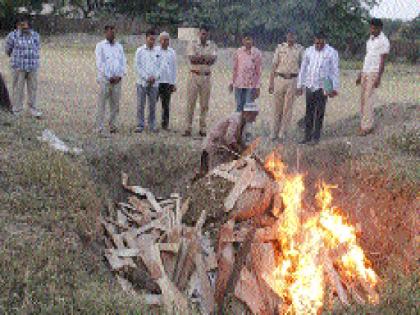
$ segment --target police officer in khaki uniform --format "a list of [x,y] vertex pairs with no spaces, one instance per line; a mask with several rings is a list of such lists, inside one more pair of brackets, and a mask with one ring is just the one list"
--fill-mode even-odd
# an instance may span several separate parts
[[216,44],[208,39],[209,33],[209,29],[204,26],[200,27],[199,40],[193,40],[189,45],[187,52],[190,63],[190,71],[188,84],[187,101],[187,106],[186,129],[183,136],[191,136],[193,119],[197,97],[199,97],[200,107],[200,129],[199,133],[201,137],[206,137],[206,119],[211,90],[211,67],[216,62],[217,56],[217,48]]
[[274,54],[272,69],[270,76],[269,87],[269,93],[274,95],[274,108],[272,138],[273,141],[283,141],[287,136],[290,129],[290,123],[292,118],[293,104],[296,94],[296,90],[297,78],[304,51],[304,47],[297,43],[296,42],[296,35],[294,30],[289,30],[287,34],[286,42],[278,45]]

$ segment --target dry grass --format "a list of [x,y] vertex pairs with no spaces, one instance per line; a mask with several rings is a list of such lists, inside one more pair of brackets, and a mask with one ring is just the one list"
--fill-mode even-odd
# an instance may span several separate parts
[[[153,187],[164,196],[173,187],[182,190],[198,158],[201,143],[170,134],[134,136],[131,131],[135,124],[136,100],[132,62],[133,52],[129,52],[129,73],[125,80],[121,111],[122,132],[110,140],[97,139],[92,133],[96,107],[97,89],[92,48],[58,48],[44,47],[39,84],[39,101],[47,119],[35,123],[29,118],[15,119],[0,116],[0,313],[13,314],[141,314],[146,312],[140,302],[124,296],[99,258],[101,247],[97,237],[96,219],[110,193],[115,197],[121,196],[121,191],[111,192],[112,188],[103,184],[118,185],[120,170],[131,172],[130,177],[136,182]],[[394,276],[399,269],[391,266],[382,272],[386,277],[381,289],[384,303],[374,308],[338,310],[333,313],[413,314],[419,298],[418,277]],[[326,115],[327,137],[352,137],[357,118],[352,118],[358,111],[359,91],[353,84],[355,74],[347,70],[342,76],[341,96],[329,103]],[[411,134],[405,135],[394,129],[389,142],[405,156],[392,169],[392,174],[376,152],[357,162],[363,169],[373,170],[375,165],[388,172],[389,181],[399,186],[400,181],[419,182],[418,166],[412,156],[418,152],[418,144]],[[419,78],[419,72],[408,71],[406,66],[391,65],[385,76],[379,94],[379,105],[393,103],[420,104],[419,94],[416,84]],[[234,110],[233,96],[226,91],[231,71],[220,64],[215,68],[214,85],[208,124]],[[86,157],[73,158],[52,151],[34,140],[44,128],[51,128],[62,138],[86,149]],[[178,92],[173,96],[172,123],[175,130],[182,130],[186,95],[187,69],[180,59]],[[266,91],[266,83],[260,101],[261,115],[257,124],[257,133],[266,136],[269,132],[271,98]],[[342,143],[326,144],[307,152],[315,157],[324,149],[326,155],[338,156],[344,160],[353,158],[355,153]],[[302,97],[296,103],[294,122],[303,115],[304,107]],[[1,56],[0,68],[7,69],[7,60]],[[264,142],[262,151],[269,151],[274,145]],[[359,147],[371,148],[372,143],[360,141]],[[345,129],[340,122],[349,119]],[[265,69],[263,82],[267,82],[267,73]]]

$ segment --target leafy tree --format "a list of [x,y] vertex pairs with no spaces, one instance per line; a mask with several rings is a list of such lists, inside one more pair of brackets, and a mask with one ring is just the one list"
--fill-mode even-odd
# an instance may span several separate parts
[[18,12],[18,8],[25,7],[29,12],[36,11],[40,11],[42,8],[42,0],[0,0],[0,23],[1,29],[8,29],[13,28],[15,23],[17,14]]
[[180,12],[180,8],[178,2],[180,1],[166,0],[159,0],[155,7],[151,8],[150,12],[146,13],[146,22],[152,25],[172,25],[177,26],[182,20]]

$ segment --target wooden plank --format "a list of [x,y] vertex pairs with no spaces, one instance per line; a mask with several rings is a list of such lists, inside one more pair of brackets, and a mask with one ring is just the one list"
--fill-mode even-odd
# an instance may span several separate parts
[[190,239],[185,239],[185,246],[183,247],[185,251],[185,258],[183,263],[178,265],[177,276],[178,274],[177,280],[175,283],[181,291],[185,290],[188,284],[190,278],[195,269],[195,257],[200,249],[197,243],[193,238]]
[[168,311],[172,313],[173,307],[182,314],[190,314],[187,298],[183,295],[169,278],[165,272],[158,247],[154,242],[153,238],[147,235],[143,235],[139,237],[139,243],[141,250],[142,248],[141,255],[142,259],[146,266],[151,276],[157,283],[161,289],[162,293],[162,301]]
[[105,253],[115,256],[120,257],[136,257],[140,255],[140,249],[136,248],[126,248],[122,249],[109,249],[105,250]]
[[[202,314],[212,314],[215,308],[214,291],[210,283],[209,278],[207,274],[207,268],[202,251],[198,250],[195,256],[195,262],[196,270],[200,284],[200,289],[201,301],[200,306]],[[200,242],[199,238],[196,238],[195,241],[198,248],[200,247]]]
[[269,275],[277,268],[274,248],[272,243],[252,243],[251,246],[251,258],[252,270],[254,271],[261,293],[261,299],[267,309],[269,314],[274,314],[281,303],[281,299],[272,289],[269,284],[265,280],[265,275]]
[[231,174],[226,171],[221,170],[217,169],[214,169],[211,173],[211,175],[223,178],[233,183],[236,183],[239,179],[239,178]]
[[159,306],[163,304],[162,299],[162,295],[158,294],[143,294],[138,297],[142,300],[142,303],[146,305],[150,305]]
[[178,243],[157,243],[159,250],[162,251],[168,252],[177,253],[179,252],[180,244]]
[[255,172],[251,167],[247,167],[245,171],[243,173],[241,177],[233,188],[230,193],[225,200],[224,204],[225,208],[226,213],[227,212],[231,211],[240,195],[247,189],[252,181],[255,174]]
[[215,301],[217,305],[217,310],[219,313],[223,311],[223,303],[225,294],[229,280],[232,274],[235,260],[235,256],[234,249],[232,243],[227,243],[222,240],[224,239],[233,237],[234,221],[229,221],[221,227],[219,232],[218,241],[217,251],[218,265],[218,272],[216,280],[215,295]]
[[150,210],[151,206],[147,200],[141,200],[135,196],[131,196],[128,198],[128,202],[133,206],[134,206],[137,211],[144,214],[146,213],[150,213]]
[[133,296],[137,296],[137,294],[131,282],[121,276],[117,274],[116,276],[117,280],[117,281],[120,285],[125,293],[126,293]]
[[128,228],[128,219],[126,215],[124,214],[123,213],[121,210],[117,210],[117,221],[120,227],[121,226],[125,226],[123,227]]
[[142,234],[152,229],[158,229],[164,231],[168,231],[169,229],[167,221],[168,219],[166,215],[164,215],[160,218],[156,219],[145,225],[144,225],[137,229],[133,229],[132,231],[138,235]]
[[182,205],[180,214],[176,214],[178,215],[177,221],[180,222],[182,222],[182,219],[185,214],[186,214],[189,209],[190,203],[190,198],[187,198]]
[[113,271],[119,271],[123,269],[124,267],[128,267],[129,265],[124,259],[120,258],[119,257],[105,252],[104,256],[105,256],[110,266]]
[[332,262],[327,253],[324,253],[321,258],[323,262],[324,269],[327,275],[329,282],[334,289],[336,291],[341,302],[343,304],[348,307],[350,304],[348,300],[347,294],[342,284],[339,276],[337,272],[334,268]]
[[234,293],[237,298],[247,305],[253,314],[269,314],[269,313],[261,298],[262,294],[259,287],[257,280],[254,274],[249,271],[246,267],[243,267],[241,271],[240,276],[237,283],[235,287]]
[[140,226],[142,226],[148,223],[150,223],[151,219],[147,218],[144,215],[143,217],[137,214],[132,214],[128,212],[124,209],[122,209],[123,214],[131,221],[139,225]]
[[164,211],[162,207],[160,205],[155,198],[155,197],[151,192],[147,192],[146,195],[147,198],[150,203],[156,212],[161,213],[165,212]]

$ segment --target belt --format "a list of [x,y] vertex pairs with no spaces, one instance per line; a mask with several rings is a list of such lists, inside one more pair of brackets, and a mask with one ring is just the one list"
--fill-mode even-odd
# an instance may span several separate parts
[[211,72],[203,72],[196,70],[191,70],[191,73],[195,73],[194,74],[203,76],[207,76],[211,75]]
[[276,72],[275,75],[281,77],[285,79],[290,79],[295,78],[299,75],[297,73],[293,73],[289,74],[280,73]]

